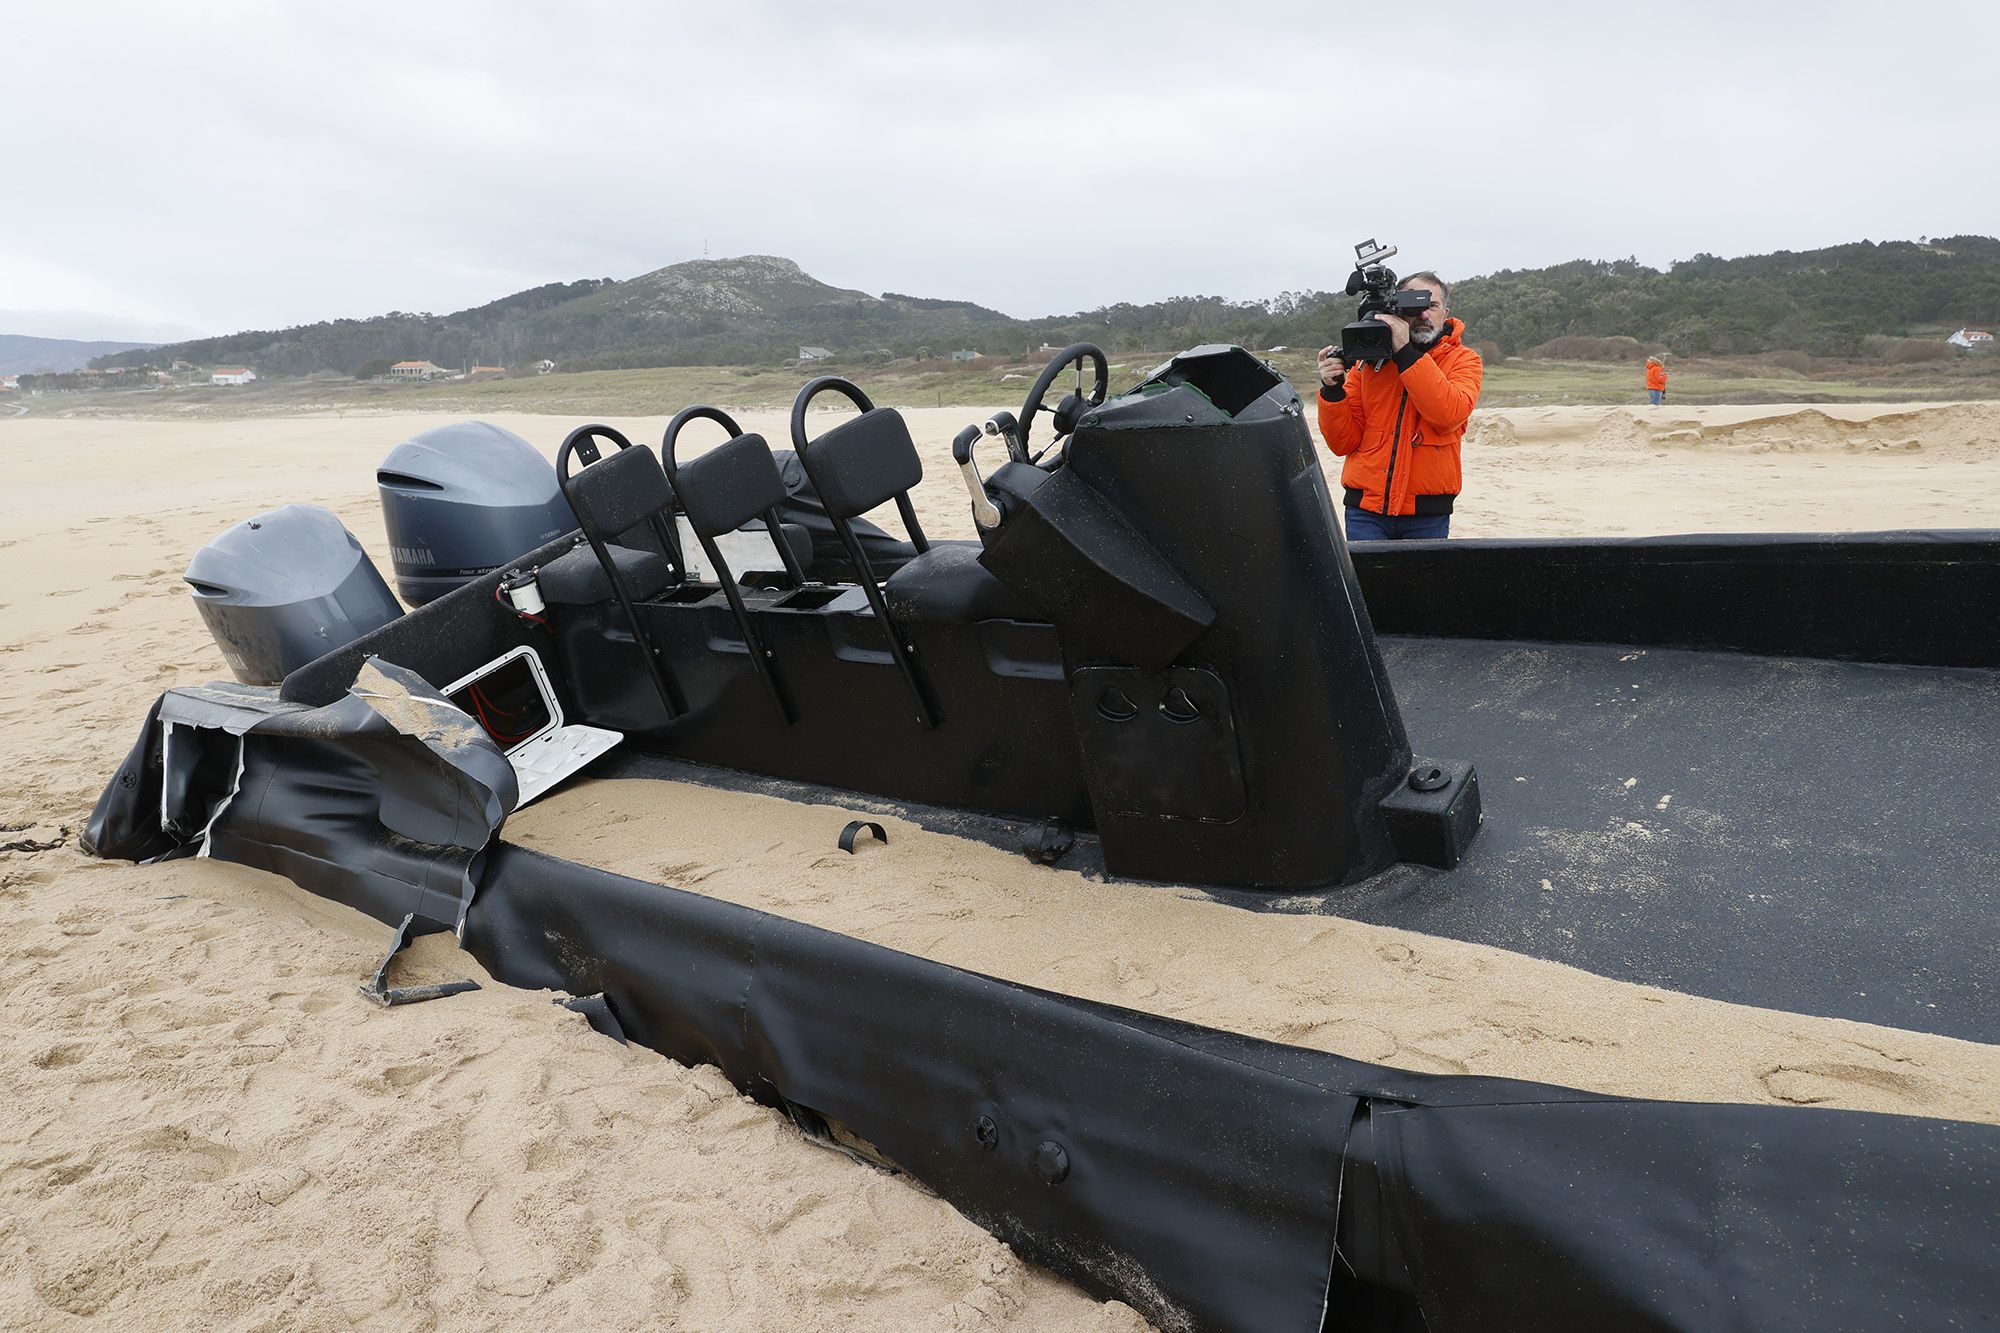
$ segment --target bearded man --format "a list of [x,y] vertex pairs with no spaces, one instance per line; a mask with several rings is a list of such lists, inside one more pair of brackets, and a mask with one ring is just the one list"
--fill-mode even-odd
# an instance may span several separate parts
[[1399,284],[1398,291],[1427,290],[1431,307],[1406,319],[1387,312],[1374,316],[1390,328],[1392,356],[1380,365],[1348,366],[1334,345],[1319,351],[1319,426],[1328,449],[1342,459],[1346,534],[1349,541],[1445,538],[1462,481],[1460,442],[1483,383],[1483,363],[1478,353],[1462,343],[1462,323],[1449,317],[1447,284],[1431,271],[1411,275]]

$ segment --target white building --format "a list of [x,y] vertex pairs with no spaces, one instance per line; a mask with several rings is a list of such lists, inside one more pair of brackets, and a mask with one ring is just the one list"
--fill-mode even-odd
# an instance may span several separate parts
[[1991,332],[1966,328],[1962,328],[1947,339],[1951,345],[1967,348],[1994,344],[1995,338]]
[[249,368],[235,367],[217,367],[211,371],[210,382],[214,385],[243,385],[257,378],[255,372]]
[[833,354],[830,350],[822,347],[815,347],[801,346],[798,350],[798,360],[803,362],[823,360],[831,358]]
[[427,361],[401,361],[392,365],[388,372],[389,378],[401,380],[427,380],[446,373],[445,369]]

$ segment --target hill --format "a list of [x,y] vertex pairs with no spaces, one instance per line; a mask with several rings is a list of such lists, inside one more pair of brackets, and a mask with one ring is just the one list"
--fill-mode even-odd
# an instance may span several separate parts
[[[751,256],[680,263],[621,282],[605,279],[544,286],[448,316],[402,313],[204,340],[103,358],[99,364],[133,366],[175,357],[204,365],[241,362],[265,375],[354,370],[382,360],[427,359],[446,366],[517,365],[548,357],[567,370],[775,363],[795,356],[800,346],[824,346],[849,362],[946,353],[959,347],[1000,354],[1087,338],[1115,352],[1228,340],[1256,348],[1326,344],[1352,315],[1351,298],[1309,290],[1246,303],[1199,295],[1022,321],[969,302],[845,290],[820,282],[783,257]],[[2000,326],[2000,239],[1966,236],[1920,242],[1863,242],[1817,250],[1725,259],[1703,253],[1659,271],[1629,260],[1580,260],[1536,270],[1507,270],[1454,283],[1453,305],[1477,345],[1511,356],[1553,344],[1591,355],[1588,340],[1620,340],[1601,354],[1611,359],[1659,348],[1682,355],[1795,354],[1855,359],[1948,354],[1941,337],[1961,325]],[[1891,339],[1923,339],[1900,349]]]
[[71,340],[0,334],[0,375],[62,373],[82,369],[95,359],[131,350],[150,348],[153,344],[125,342]]
[[532,328],[535,320],[545,312],[611,285],[610,278],[544,285],[475,308],[443,316],[396,311],[366,320],[334,320],[278,331],[253,331],[162,346],[145,353],[129,352],[101,358],[92,365],[103,368],[186,361],[201,366],[236,364],[251,366],[262,375],[304,375],[323,370],[351,371],[377,360],[428,359],[445,365],[516,364],[546,355]]
[[[756,363],[795,357],[799,346],[911,350],[933,341],[942,355],[954,343],[1016,322],[973,304],[839,289],[814,279],[789,260],[766,255],[683,263],[620,282],[605,279],[544,286],[472,309],[442,316],[397,312],[371,319],[332,321],[280,331],[256,331],[159,348],[150,359],[171,356],[201,364],[243,362],[266,374],[306,374],[325,369],[351,371],[377,360],[426,359],[445,366],[518,365],[548,357],[568,369]],[[102,365],[139,365],[150,358],[136,354],[105,358]]]

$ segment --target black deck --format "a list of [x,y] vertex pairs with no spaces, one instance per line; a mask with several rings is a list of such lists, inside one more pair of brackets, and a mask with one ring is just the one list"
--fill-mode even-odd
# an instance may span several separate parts
[[[1977,669],[1885,666],[1679,650],[1386,637],[1381,641],[1414,746],[1427,757],[1472,760],[1480,776],[1486,820],[1465,862],[1451,873],[1404,865],[1350,888],[1282,897],[1252,891],[1210,890],[1216,899],[1254,910],[1335,915],[1512,950],[1606,976],[1766,1008],[1837,1017],[1982,1041],[2000,1040],[2000,672]],[[1018,849],[1023,824],[621,751],[595,768],[601,776],[669,778],[896,810],[931,828]],[[1100,848],[1084,834],[1064,868],[1102,875]]]
[[1325,912],[1505,948],[1620,978],[1752,1005],[1866,1021],[1988,1042],[2000,1039],[2000,672],[1872,665],[1656,649],[1385,638],[1382,645],[1418,752],[1477,764],[1487,818],[1466,862],[1450,874],[1406,866],[1331,896],[1272,900],[1231,893],[1231,902]]

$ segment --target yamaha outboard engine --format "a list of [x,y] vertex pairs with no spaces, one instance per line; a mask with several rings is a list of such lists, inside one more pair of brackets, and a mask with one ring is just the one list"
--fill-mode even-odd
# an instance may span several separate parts
[[237,680],[246,684],[277,685],[290,671],[397,619],[403,611],[367,554],[331,511],[314,505],[294,504],[266,512],[229,529],[195,553],[184,574],[203,618]]
[[414,607],[428,602],[577,527],[560,493],[552,464],[518,435],[487,423],[469,421],[431,429],[396,446],[378,468],[377,478],[398,591]]

